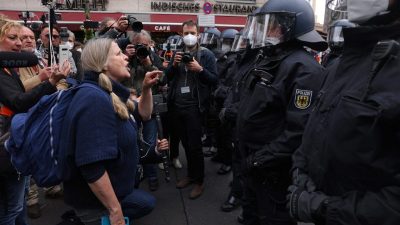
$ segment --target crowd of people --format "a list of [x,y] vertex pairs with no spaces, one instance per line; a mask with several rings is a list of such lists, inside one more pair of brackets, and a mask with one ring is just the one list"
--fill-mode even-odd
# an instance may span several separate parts
[[[38,40],[31,29],[4,17],[0,17],[0,52],[32,52],[38,57],[39,65],[16,69],[0,67],[0,139],[3,143],[13,115],[27,111],[45,95],[77,85],[82,85],[75,95],[64,119],[63,140],[74,153],[73,174],[61,184],[44,188],[48,197],[64,197],[65,203],[72,207],[78,224],[97,225],[105,215],[112,225],[124,225],[127,221],[146,216],[155,207],[156,199],[149,193],[139,189],[139,183],[146,177],[151,191],[158,190],[158,169],[169,169],[161,157],[169,150],[169,162],[177,169],[183,168],[178,156],[180,142],[185,152],[187,174],[177,180],[176,189],[192,187],[188,197],[193,200],[199,198],[207,190],[204,157],[212,157],[212,161],[222,163],[217,173],[221,175],[232,173],[233,179],[225,202],[221,203],[221,211],[229,212],[241,206],[242,211],[237,220],[246,225],[293,225],[299,222],[313,223],[317,225],[396,225],[400,223],[399,151],[398,150],[400,108],[398,78],[400,7],[400,0],[366,0],[330,1],[328,5],[332,10],[346,11],[349,18],[333,22],[328,30],[328,40],[324,40],[315,29],[314,13],[307,0],[269,0],[247,17],[243,30],[210,28],[201,32],[195,20],[183,21],[181,34],[169,37],[159,52],[149,32],[142,29],[136,30],[126,37],[121,35],[129,29],[127,18],[104,18],[95,38],[81,45],[76,42],[74,34],[68,30],[68,39],[60,38],[60,29],[43,26]],[[8,152],[0,146],[0,225],[27,225],[27,215],[33,218],[41,216],[35,180],[21,175],[13,168]],[[69,46],[68,59],[60,64],[58,50],[60,45]],[[314,52],[325,52],[321,61],[315,59]],[[159,138],[161,129],[169,141]],[[157,123],[160,115],[163,127]],[[156,105],[154,99],[162,99]]]

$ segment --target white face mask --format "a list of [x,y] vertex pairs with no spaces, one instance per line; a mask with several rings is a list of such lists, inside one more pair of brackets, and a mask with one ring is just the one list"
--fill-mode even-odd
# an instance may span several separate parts
[[66,44],[64,45],[68,46],[68,49],[71,50],[74,46],[74,44],[68,41],[64,43]]
[[389,0],[347,0],[347,5],[348,17],[349,21],[356,23],[362,23],[367,21],[373,17],[379,14],[379,13],[387,11],[389,4]]
[[196,45],[197,43],[197,37],[191,34],[189,34],[183,37],[184,44],[188,47],[192,47]]

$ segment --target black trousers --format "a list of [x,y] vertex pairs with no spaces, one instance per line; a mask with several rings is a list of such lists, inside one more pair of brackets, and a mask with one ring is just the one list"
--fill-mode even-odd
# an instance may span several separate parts
[[252,176],[249,176],[244,179],[244,201],[242,206],[243,208],[243,216],[245,225],[294,225],[297,223],[292,220],[286,207],[286,196],[287,192],[286,189],[279,190],[275,190],[267,181],[262,181]]
[[[242,203],[244,223],[246,225],[296,225],[296,223],[292,220],[286,207],[287,200],[286,199],[287,191],[290,181],[289,170],[285,164],[280,167],[276,168],[252,169],[254,170],[243,175],[243,205]],[[251,151],[243,145],[244,144],[239,142],[239,148],[241,157],[243,158],[247,155],[245,153]]]
[[242,199],[243,193],[243,176],[241,172],[241,170],[242,160],[239,152],[238,145],[239,144],[235,143],[232,154],[232,166],[233,178],[231,190],[231,195],[232,195],[237,198]]
[[233,128],[231,124],[227,122],[225,122],[220,124],[220,125],[217,129],[216,138],[217,136],[217,141],[218,155],[221,157],[223,164],[231,166],[232,164],[233,143]]
[[202,184],[204,179],[204,159],[203,155],[201,138],[202,134],[201,125],[201,114],[197,106],[182,108],[172,107],[171,111],[172,115],[172,125],[171,129],[174,129],[182,143],[183,147],[184,147],[187,160],[188,170],[188,177],[192,178],[195,183]]
[[177,131],[174,126],[174,112],[171,111],[171,108],[168,112],[168,119],[167,117],[168,124],[168,128],[167,128],[169,139],[169,146],[170,158],[171,160],[178,157],[179,155],[179,144],[180,140]]

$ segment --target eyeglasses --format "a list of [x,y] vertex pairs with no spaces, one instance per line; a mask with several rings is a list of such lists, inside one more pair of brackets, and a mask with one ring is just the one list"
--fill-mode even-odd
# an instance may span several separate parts
[[[59,35],[52,35],[53,40],[54,39],[58,39],[59,37]],[[48,37],[46,38],[48,38],[51,36],[48,34],[44,36]]]

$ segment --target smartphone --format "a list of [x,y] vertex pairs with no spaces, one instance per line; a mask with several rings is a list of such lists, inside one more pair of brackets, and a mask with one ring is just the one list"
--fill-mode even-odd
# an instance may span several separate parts
[[69,50],[68,46],[63,44],[64,45],[59,45],[59,59],[58,57],[59,62],[58,62],[60,67],[62,67],[63,63],[68,60],[69,56]]
[[[101,225],[111,225],[110,221],[108,216],[105,216],[101,217]],[[124,217],[125,219],[125,224],[128,225],[129,225],[129,219],[128,217]]]

